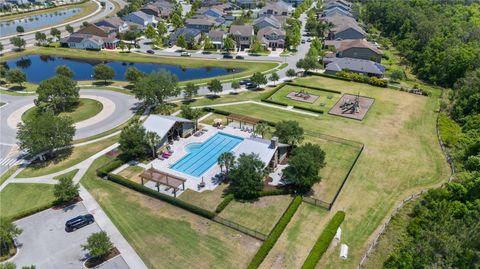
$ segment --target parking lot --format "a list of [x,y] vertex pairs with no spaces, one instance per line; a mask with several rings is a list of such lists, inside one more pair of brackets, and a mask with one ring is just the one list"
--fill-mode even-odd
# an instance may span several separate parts
[[[21,235],[16,239],[18,246],[18,254],[14,257],[12,261],[17,264],[17,268],[21,268],[22,266],[35,265],[37,269],[50,268],[82,268],[86,257],[86,252],[82,250],[81,245],[86,243],[88,236],[93,233],[101,231],[99,227],[96,223],[88,225],[73,232],[67,233],[64,226],[66,221],[79,215],[83,215],[88,213],[86,209],[82,203],[78,203],[63,209],[49,209],[15,222],[23,231]],[[125,269],[129,268],[121,256],[116,257],[100,267],[103,268],[110,268]]]

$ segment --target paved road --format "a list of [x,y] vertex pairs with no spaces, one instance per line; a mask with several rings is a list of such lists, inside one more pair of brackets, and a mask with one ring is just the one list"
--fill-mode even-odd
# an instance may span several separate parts
[[[100,12],[92,16],[90,15],[92,14],[86,15],[91,17],[84,19],[78,19],[78,21],[71,23],[64,23],[57,25],[48,26],[47,29],[41,30],[41,32],[45,33],[50,36],[50,29],[54,27],[58,27],[58,29],[62,32],[61,36],[63,37],[68,35],[68,32],[66,32],[64,25],[69,24],[76,29],[80,27],[84,21],[91,23],[98,21],[110,15],[114,11],[115,7],[112,1],[118,1],[119,5],[126,4],[121,0],[101,0],[106,3],[105,8],[102,8]],[[28,34],[24,34],[22,38],[26,40],[27,44],[26,48],[27,47],[33,47],[35,42],[35,32]],[[10,43],[9,38],[11,37],[1,37],[0,41],[4,46],[3,52],[7,52],[11,51],[13,47]],[[98,1],[95,2],[99,3]]]
[[[16,159],[20,154],[13,149],[16,147],[16,132],[15,123],[21,115],[19,112],[27,106],[33,105],[34,96],[13,96],[4,94],[0,94],[0,100],[8,104],[0,108],[0,174],[14,164]],[[121,124],[129,119],[134,113],[134,108],[136,107],[137,101],[133,96],[113,91],[103,90],[86,89],[79,92],[81,96],[89,95],[89,97],[96,96],[110,100],[114,104],[113,112],[97,122],[77,129],[75,139],[79,139],[89,137],[109,130]]]
[[[22,234],[16,239],[18,246],[19,253],[11,260],[16,263],[18,267],[27,266],[34,264],[39,269],[45,268],[74,269],[82,268],[87,253],[81,248],[81,244],[85,244],[87,239],[90,234],[101,231],[100,226],[96,223],[86,226],[76,231],[68,233],[65,230],[64,225],[67,220],[79,215],[87,214],[88,212],[83,203],[78,203],[63,209],[49,209],[15,222],[23,230]],[[129,268],[121,256],[119,256],[98,268]]]

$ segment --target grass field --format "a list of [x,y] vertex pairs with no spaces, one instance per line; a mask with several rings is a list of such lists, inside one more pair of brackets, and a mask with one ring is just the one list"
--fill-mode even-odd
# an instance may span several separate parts
[[141,183],[141,180],[139,176],[144,170],[142,167],[138,166],[129,166],[125,169],[123,170],[118,174],[125,178],[129,179],[137,183]]
[[264,269],[271,268],[300,268],[321,232],[328,221],[327,215],[327,211],[318,207],[303,202],[279,239],[262,264],[260,268]]
[[129,242],[149,268],[245,268],[248,263],[260,245],[259,241],[236,231],[163,202],[124,188],[110,181],[98,180],[95,175],[95,169],[108,162],[110,158],[106,156],[102,156],[94,162],[82,180],[82,184],[90,191],[122,234]]
[[[103,106],[101,102],[91,99],[84,98],[80,98],[79,103],[69,111],[59,113],[59,116],[66,116],[71,117],[74,122],[79,122],[90,118],[100,113],[103,108]],[[34,118],[38,112],[38,108],[35,106],[26,111],[22,116],[22,121],[26,121],[26,120]]]
[[259,198],[257,201],[251,202],[245,202],[233,201],[218,215],[221,217],[228,220],[262,233],[268,235],[278,220],[287,208],[292,199],[292,196],[281,195],[283,196],[268,196]]
[[313,76],[298,79],[294,82],[305,85],[319,87],[372,97],[377,100],[363,121],[357,121],[325,114],[318,117],[313,117],[257,105],[247,104],[220,107],[224,110],[276,122],[285,119],[296,120],[308,133],[322,133],[364,143],[365,149],[333,209],[344,209],[348,216],[343,224],[345,242],[350,246],[349,259],[345,262],[339,262],[338,253],[324,256],[321,268],[353,268],[366,248],[370,237],[399,200],[420,189],[438,184],[447,179],[448,167],[440,150],[435,133],[435,120],[439,102],[440,90],[421,85],[433,94],[430,98],[393,90],[375,87],[366,84],[356,83],[322,77]]
[[[125,53],[109,51],[91,51],[62,48],[35,47],[19,52],[11,53],[7,53],[0,58],[0,62],[26,55],[36,54],[76,58],[80,59],[91,58],[98,60],[113,61],[138,62],[153,63],[178,65],[186,68],[207,67],[218,67],[232,69],[242,69],[238,73],[220,76],[215,78],[222,80],[240,79],[238,78],[248,76],[256,72],[264,72],[281,65],[275,62],[247,61],[207,59],[200,59],[180,57],[175,57],[155,56],[137,53]],[[210,81],[212,78],[188,81],[196,83],[204,83]],[[185,84],[187,82],[182,82],[181,85]],[[126,83],[123,81],[122,85]]]
[[20,215],[33,210],[36,208],[40,208],[52,203],[55,199],[53,195],[53,185],[43,184],[34,184],[12,183],[6,186],[0,193],[0,202],[1,206],[0,215],[1,218],[11,218],[15,216]]
[[[289,85],[286,85],[276,92],[276,93],[270,97],[274,101],[286,104],[290,106],[296,106],[305,108],[310,109],[322,110],[327,111],[337,102],[341,95],[324,91],[318,90]],[[293,100],[286,96],[291,92],[299,92],[303,91],[307,92],[313,96],[318,96],[318,98],[315,102],[311,103]]]
[[198,192],[188,189],[179,196],[177,197],[181,200],[188,202],[197,206],[211,211],[215,211],[217,205],[221,203],[224,197],[224,191],[227,186],[226,183],[218,186],[212,191],[209,190],[201,192]]
[[0,176],[0,185],[10,177],[19,167],[20,166],[16,165],[11,167]]
[[355,146],[349,144],[341,143],[319,137],[307,136],[304,142],[309,142],[319,144],[326,154],[326,160],[325,158],[326,165],[320,172],[321,179],[320,183],[314,185],[312,189],[313,192],[311,196],[315,198],[329,203],[333,201],[334,196],[339,189],[343,180],[348,172],[360,150],[360,145]]
[[33,163],[28,166],[17,175],[18,178],[24,178],[42,176],[61,171],[79,163],[84,160],[88,158],[98,152],[116,143],[118,139],[118,135],[107,139],[106,139],[90,144],[78,147],[74,147],[70,155],[66,157],[62,158],[56,158],[43,162]]

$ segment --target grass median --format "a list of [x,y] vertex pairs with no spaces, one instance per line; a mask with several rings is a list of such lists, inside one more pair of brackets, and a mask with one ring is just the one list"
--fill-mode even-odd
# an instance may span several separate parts
[[[103,108],[103,106],[101,102],[91,99],[84,98],[80,98],[79,103],[68,111],[59,113],[58,116],[66,116],[71,117],[74,123],[82,121],[90,118],[100,113]],[[32,107],[25,112],[22,116],[22,121],[26,121],[35,117],[39,110],[37,107]]]

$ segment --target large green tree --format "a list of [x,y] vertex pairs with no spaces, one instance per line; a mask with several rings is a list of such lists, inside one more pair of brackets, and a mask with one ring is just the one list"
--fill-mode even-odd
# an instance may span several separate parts
[[259,158],[256,154],[252,153],[247,155],[243,153],[237,159],[235,166],[231,168],[228,178],[230,179],[229,191],[233,193],[236,198],[241,199],[253,199],[259,196],[260,192],[263,188],[263,179],[265,175],[264,167],[265,165]]
[[284,120],[277,123],[275,131],[273,135],[278,137],[280,142],[283,143],[289,144],[294,146],[297,145],[303,141],[304,137],[304,131],[297,121],[289,120]]
[[71,177],[62,177],[57,181],[59,181],[54,187],[54,194],[57,203],[63,203],[70,202],[79,197],[79,189],[80,187],[78,183],[76,185],[73,181]]
[[37,89],[38,96],[34,103],[38,106],[44,106],[48,108],[52,108],[56,112],[61,111],[65,111],[69,107],[75,104],[79,101],[79,89],[77,86],[77,82],[66,76],[58,75],[51,78],[45,80],[40,83]]
[[219,80],[217,79],[213,79],[208,83],[208,87],[209,91],[216,95],[222,92],[223,90],[223,86]]
[[109,255],[114,246],[109,237],[105,231],[101,231],[101,232],[94,233],[90,235],[87,239],[87,240],[86,244],[82,245],[81,245],[84,250],[88,251],[88,252],[92,257],[97,258],[104,258]]
[[120,146],[119,147],[122,153],[122,155],[126,160],[130,160],[135,159],[142,157],[146,154],[148,146],[147,143],[146,131],[139,121],[134,121],[127,126],[121,131],[119,141]]
[[61,65],[56,68],[56,72],[58,75],[62,75],[67,77],[71,79],[73,79],[74,75],[74,72],[66,65]]
[[94,67],[94,71],[93,78],[99,80],[103,80],[105,84],[107,84],[107,80],[111,80],[115,76],[115,72],[113,68],[105,64],[99,64]]
[[11,40],[9,40],[12,45],[18,49],[16,50],[20,50],[26,47],[26,42],[23,38],[16,36],[13,37],[9,39]]
[[184,89],[184,98],[187,100],[191,100],[196,96],[198,95],[199,87],[199,86],[191,82],[190,82],[188,83],[187,83]]
[[146,105],[158,105],[163,103],[167,97],[172,97],[176,96],[181,93],[181,89],[178,85],[178,78],[173,74],[163,69],[159,70],[160,71],[150,73],[150,74],[142,78],[135,84],[134,91],[136,98],[143,101]]
[[45,152],[47,156],[51,155],[55,149],[66,147],[71,145],[75,132],[75,128],[73,124],[73,120],[69,117],[57,116],[56,117],[52,111],[47,111],[35,117],[30,118],[18,124],[17,138],[20,149],[32,155],[34,155]]
[[260,72],[255,72],[250,79],[251,81],[255,83],[259,86],[267,83],[267,78],[264,74]]
[[313,185],[321,180],[319,173],[321,168],[325,167],[325,153],[319,145],[307,143],[294,149],[289,159],[288,166],[283,171],[283,175],[288,182],[300,193],[307,193]]
[[18,228],[16,224],[15,224],[10,220],[4,218],[0,218],[0,256],[5,256],[9,255],[10,251],[11,248],[14,247],[13,238],[19,235],[23,232],[22,229]]
[[15,83],[19,84],[20,87],[22,87],[22,83],[26,82],[26,74],[19,69],[17,68],[13,68],[15,69],[11,69],[6,72],[6,80],[10,83]]
[[126,71],[124,77],[125,75],[125,80],[130,82],[131,83],[135,83],[137,82],[146,75],[146,74],[139,70],[135,67],[128,67]]

